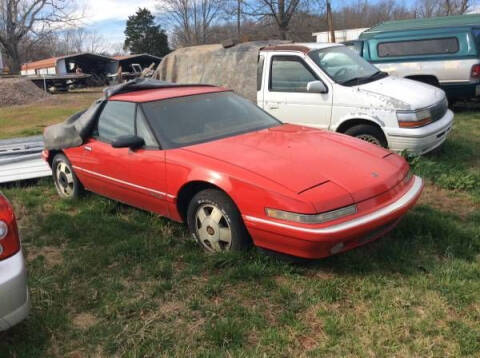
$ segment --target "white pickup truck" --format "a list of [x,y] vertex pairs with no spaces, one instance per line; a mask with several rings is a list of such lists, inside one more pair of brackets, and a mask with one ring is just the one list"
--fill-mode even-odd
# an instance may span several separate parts
[[[232,49],[200,46],[188,49],[180,49],[175,58],[167,56],[162,63],[163,79],[179,82],[201,82],[228,87],[252,99],[251,92],[255,89],[245,90],[255,75],[249,68],[248,61],[254,58],[256,63],[256,99],[259,106],[281,121],[330,130],[351,135],[398,152],[407,151],[414,154],[424,154],[441,145],[446,139],[452,127],[454,114],[449,109],[445,94],[441,89],[416,81],[390,76],[367,62],[350,49],[340,44],[294,43],[270,45],[258,47],[254,57],[248,57],[246,49],[231,53]],[[225,67],[238,62],[237,71]]]

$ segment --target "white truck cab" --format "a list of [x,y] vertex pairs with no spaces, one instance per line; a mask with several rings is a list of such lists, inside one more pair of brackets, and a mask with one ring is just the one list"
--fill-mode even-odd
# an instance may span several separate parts
[[298,43],[264,47],[259,53],[257,80],[257,104],[275,117],[285,122],[314,127],[348,134],[388,148],[393,151],[400,152],[406,151],[418,155],[431,151],[443,143],[452,128],[454,114],[448,108],[448,104],[444,91],[430,85],[407,79],[390,76],[369,63],[350,49],[340,44]]

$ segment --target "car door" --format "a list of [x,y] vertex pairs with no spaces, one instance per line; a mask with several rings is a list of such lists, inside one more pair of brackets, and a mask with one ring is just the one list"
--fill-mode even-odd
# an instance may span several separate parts
[[[85,144],[83,157],[84,168],[74,168],[78,171],[82,171],[84,175],[89,177],[85,184],[88,189],[106,196],[137,207],[156,212],[162,215],[167,215],[165,164],[165,153],[160,148],[149,127],[138,105],[132,102],[114,101],[108,101],[99,116],[91,138]],[[126,135],[139,135],[145,140],[145,147],[133,150],[129,148],[113,148],[111,144],[119,137]]]
[[265,108],[267,111],[282,121],[296,124],[328,129],[330,123],[332,107],[332,90],[328,88],[328,84],[322,81],[328,89],[328,93],[309,93],[307,90],[307,83],[321,80],[317,74],[312,70],[310,66],[302,57],[293,54],[283,55],[271,55],[268,87],[264,96]]

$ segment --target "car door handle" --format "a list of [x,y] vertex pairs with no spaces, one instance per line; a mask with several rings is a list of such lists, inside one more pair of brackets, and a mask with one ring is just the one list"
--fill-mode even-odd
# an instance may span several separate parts
[[84,148],[83,146],[84,150],[89,151],[91,152],[92,150],[91,146],[84,146]]
[[267,108],[272,110],[275,109],[279,109],[279,103],[269,103],[267,106]]

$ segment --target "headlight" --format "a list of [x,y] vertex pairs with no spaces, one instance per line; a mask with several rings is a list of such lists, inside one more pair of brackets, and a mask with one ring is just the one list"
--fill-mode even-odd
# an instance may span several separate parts
[[7,236],[8,232],[8,227],[6,223],[4,221],[0,220],[0,240],[4,239]]
[[323,223],[329,221],[342,217],[356,213],[357,209],[356,205],[352,205],[324,213],[318,214],[302,214],[268,208],[265,209],[267,215],[273,218],[282,220],[298,222],[298,223],[315,224]]
[[425,110],[415,111],[398,111],[396,112],[399,125],[402,128],[415,128],[424,126],[432,122],[430,110],[426,109]]

